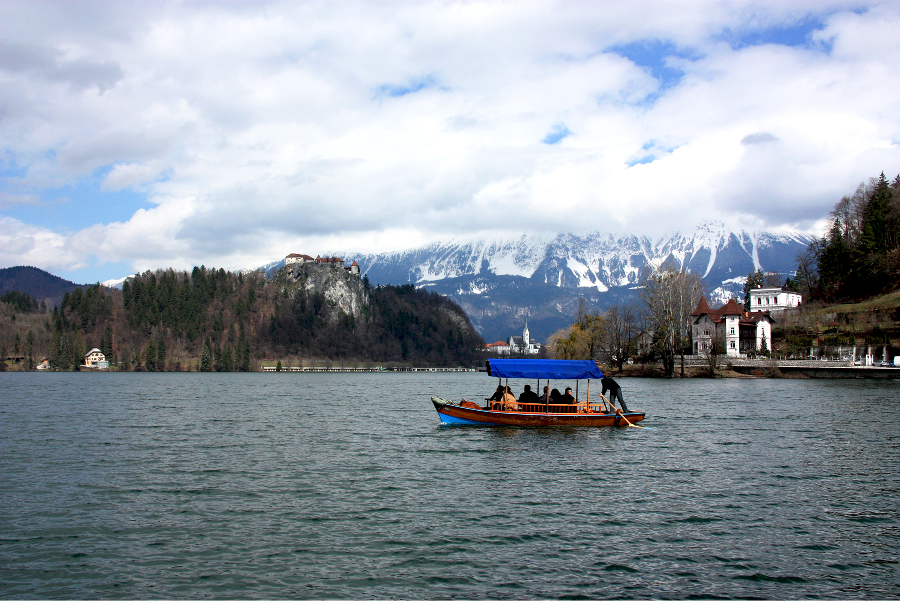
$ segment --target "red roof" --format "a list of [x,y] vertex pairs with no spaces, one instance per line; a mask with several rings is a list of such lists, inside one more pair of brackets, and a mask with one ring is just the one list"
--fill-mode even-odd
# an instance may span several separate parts
[[726,304],[717,311],[720,316],[733,315],[744,316],[744,309],[742,306],[738,305],[734,298],[728,300]]
[[706,297],[701,297],[696,309],[689,315],[694,316],[699,316],[705,314],[713,314],[713,311],[709,307],[705,298]]
[[754,323],[759,321],[764,318],[767,318],[774,323],[775,321],[768,312],[760,311],[756,311],[743,314],[745,315],[739,320],[744,323]]
[[740,320],[746,323],[751,323],[756,322],[765,317],[772,319],[768,314],[760,311],[749,313],[745,311],[742,305],[738,304],[735,299],[730,299],[721,307],[717,309],[711,309],[707,303],[705,297],[702,297],[698,304],[697,308],[691,313],[691,317],[698,317],[703,315],[707,315],[715,322],[721,322],[725,316],[739,316]]

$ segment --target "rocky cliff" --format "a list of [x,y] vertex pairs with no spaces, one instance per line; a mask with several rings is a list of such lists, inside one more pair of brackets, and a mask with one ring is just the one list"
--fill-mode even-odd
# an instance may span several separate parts
[[277,272],[273,283],[281,288],[281,294],[293,299],[300,290],[308,294],[315,292],[322,293],[330,306],[337,310],[330,314],[337,315],[341,313],[357,318],[361,317],[364,307],[369,304],[369,293],[359,276],[350,273],[341,267],[314,263],[295,263],[284,267]]

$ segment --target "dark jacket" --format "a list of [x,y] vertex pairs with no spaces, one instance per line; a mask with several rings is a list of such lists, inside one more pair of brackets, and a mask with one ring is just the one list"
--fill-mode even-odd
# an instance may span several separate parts
[[614,393],[621,388],[613,379],[608,377],[604,377],[601,381],[602,385],[602,390],[601,394],[605,395],[608,390]]
[[491,397],[484,399],[490,401],[494,401],[499,402],[501,401],[505,391],[503,387],[499,385],[497,389]]
[[519,403],[536,403],[541,402],[541,400],[536,393],[530,390],[526,390],[528,391],[523,391],[518,400]]

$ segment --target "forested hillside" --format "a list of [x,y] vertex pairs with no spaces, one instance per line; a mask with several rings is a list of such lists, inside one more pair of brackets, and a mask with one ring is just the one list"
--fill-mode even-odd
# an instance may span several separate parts
[[19,266],[15,267],[0,268],[0,293],[13,292],[26,293],[39,302],[43,302],[49,306],[58,305],[62,297],[66,292],[70,292],[80,286],[76,284],[37,268],[29,266]]
[[0,304],[0,352],[9,365],[28,369],[45,357],[57,369],[71,369],[82,361],[86,351],[99,347],[115,367],[122,370],[156,370],[246,371],[257,369],[261,361],[287,360],[296,363],[316,359],[419,365],[474,365],[482,342],[460,308],[444,297],[409,286],[371,288],[367,281],[336,267],[309,265],[282,269],[272,281],[260,273],[242,274],[196,266],[191,273],[170,270],[144,273],[126,281],[121,292],[96,285],[78,288],[63,297],[60,307],[48,311],[21,292],[5,296]]
[[827,235],[811,243],[805,252],[798,257],[797,274],[794,282],[804,294],[806,300],[830,302],[846,300],[858,300],[895,290],[900,286],[900,174],[890,184],[883,174],[860,185],[852,196],[844,196],[835,206],[830,215],[832,225]]

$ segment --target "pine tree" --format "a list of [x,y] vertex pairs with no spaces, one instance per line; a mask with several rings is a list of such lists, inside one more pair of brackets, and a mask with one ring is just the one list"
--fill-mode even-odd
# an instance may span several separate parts
[[112,326],[107,323],[101,338],[101,350],[107,358],[108,360],[112,362],[113,354],[113,339]]
[[200,371],[207,372],[212,371],[212,353],[209,341],[205,340],[201,358]]
[[58,345],[57,356],[60,369],[68,370],[72,367],[69,343],[69,336],[63,333],[58,338]]
[[26,338],[26,351],[28,370],[34,370],[35,366],[33,355],[34,342],[35,340],[33,331],[29,329]]
[[156,371],[156,363],[157,351],[152,338],[148,343],[145,349],[144,358],[144,366],[147,371]]
[[158,371],[166,371],[166,347],[163,335],[160,333],[158,337],[157,342],[156,366]]
[[70,366],[75,369],[84,363],[84,357],[86,353],[85,345],[81,330],[82,329],[77,329],[72,333],[70,335],[71,339],[70,344],[71,353],[70,358]]
[[744,309],[748,311],[751,310],[751,301],[750,292],[751,290],[763,287],[765,275],[760,268],[755,271],[751,271],[746,280],[743,288],[744,296]]
[[875,185],[875,189],[864,210],[862,234],[860,242],[860,249],[863,254],[882,254],[888,250],[887,240],[888,236],[887,227],[890,208],[891,194],[889,185],[882,171]]

